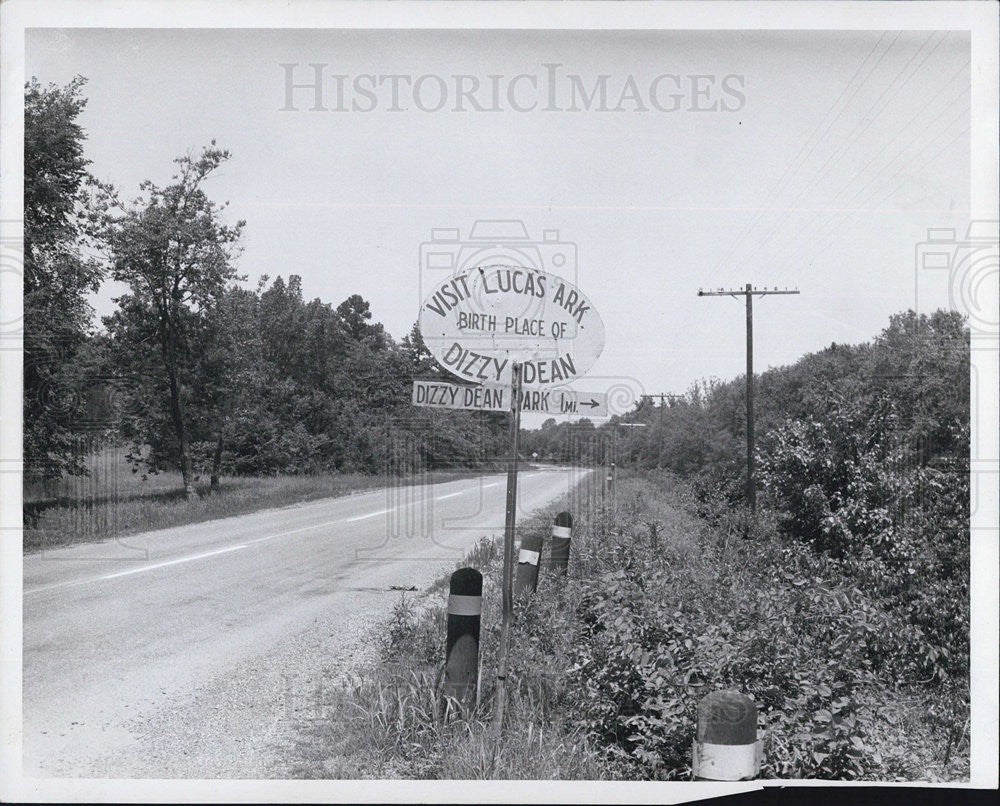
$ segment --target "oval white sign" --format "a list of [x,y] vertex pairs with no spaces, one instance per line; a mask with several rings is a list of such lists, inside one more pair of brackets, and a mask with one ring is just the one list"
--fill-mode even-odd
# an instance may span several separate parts
[[512,363],[521,362],[523,383],[529,386],[564,385],[583,375],[591,368],[605,346],[605,332],[603,322],[588,298],[572,284],[562,278],[530,268],[505,265],[489,265],[463,270],[439,284],[422,305],[418,321],[423,340],[438,362],[451,373],[468,382],[510,384]]

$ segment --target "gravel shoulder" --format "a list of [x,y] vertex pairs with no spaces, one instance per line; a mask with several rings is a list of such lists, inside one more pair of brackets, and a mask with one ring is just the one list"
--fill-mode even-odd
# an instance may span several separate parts
[[281,779],[289,777],[288,763],[299,735],[301,716],[314,708],[313,697],[324,681],[335,680],[378,660],[378,632],[389,618],[401,592],[387,589],[386,576],[411,578],[422,592],[448,569],[423,562],[403,569],[370,568],[358,578],[360,590],[345,590],[324,598],[323,606],[306,628],[278,640],[209,682],[198,686],[190,696],[150,702],[150,716],[139,714],[126,725],[132,739],[125,748],[97,757],[89,774],[96,777]]

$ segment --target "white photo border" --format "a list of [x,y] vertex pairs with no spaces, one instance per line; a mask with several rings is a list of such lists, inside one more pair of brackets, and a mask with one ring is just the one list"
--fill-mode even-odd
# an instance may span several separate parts
[[[971,32],[972,67],[971,152],[971,219],[995,221],[998,215],[998,17],[994,2],[623,2],[414,2],[291,0],[219,0],[210,4],[188,0],[130,3],[119,0],[8,0],[0,5],[0,177],[0,238],[18,237],[22,218],[24,42],[27,28],[315,28],[530,29],[962,30]],[[0,349],[0,579],[0,667],[3,671],[0,692],[0,800],[25,801],[207,802],[380,802],[524,802],[601,801],[611,803],[673,803],[762,788],[786,782],[703,783],[418,781],[320,781],[27,779],[22,776],[21,707],[22,568],[21,549],[21,356],[17,344]],[[998,475],[996,463],[979,477],[979,504],[971,525],[971,666],[972,708],[971,781],[933,786],[996,788],[998,781],[998,552]],[[973,350],[974,371],[979,379],[979,422],[997,424],[999,378],[996,350]],[[21,317],[21,279],[4,274],[0,291],[0,321],[15,321]],[[974,456],[1000,456],[996,427],[974,430]],[[851,786],[848,782],[794,781],[796,785]]]

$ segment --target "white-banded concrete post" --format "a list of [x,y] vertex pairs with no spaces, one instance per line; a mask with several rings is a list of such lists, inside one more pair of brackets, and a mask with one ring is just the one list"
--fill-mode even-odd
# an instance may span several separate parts
[[566,574],[569,560],[573,519],[570,513],[565,511],[557,514],[552,529],[552,537],[550,554],[552,571],[554,575]]
[[519,549],[517,573],[515,584],[515,597],[524,598],[537,589],[540,557],[543,549],[543,537],[541,533],[534,532],[523,535]]
[[461,568],[451,575],[447,614],[446,657],[443,692],[446,697],[451,697],[465,704],[476,696],[478,688],[480,627],[481,621],[483,576],[478,570],[471,568]]
[[607,490],[609,474],[608,475],[606,466],[602,466],[600,470],[601,476],[601,498],[600,511],[603,513],[606,509]]
[[698,705],[698,718],[693,752],[692,775],[695,780],[735,781],[752,779],[758,775],[762,761],[762,743],[757,740],[757,706],[750,698],[735,690],[713,692],[704,697]]
[[609,469],[607,479],[611,503],[611,508],[613,512],[616,511],[616,467],[615,462],[611,461]]

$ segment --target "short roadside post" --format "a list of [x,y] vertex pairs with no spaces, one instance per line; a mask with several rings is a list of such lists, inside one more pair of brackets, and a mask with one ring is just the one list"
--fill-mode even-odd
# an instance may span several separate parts
[[479,653],[483,576],[477,569],[467,567],[456,571],[451,575],[447,614],[446,657],[443,693],[465,705],[476,696],[478,689]]
[[550,553],[552,571],[554,575],[566,575],[570,553],[572,525],[573,521],[571,513],[563,511],[557,514],[552,529],[552,537]]
[[536,590],[538,581],[540,557],[543,549],[543,536],[538,531],[523,535],[518,555],[518,565],[515,586],[515,596],[519,599],[525,598]]
[[715,691],[705,696],[699,703],[695,741],[693,750],[692,775],[695,780],[735,781],[752,779],[758,775],[762,760],[762,744],[757,739],[757,705],[749,698],[736,690]]

